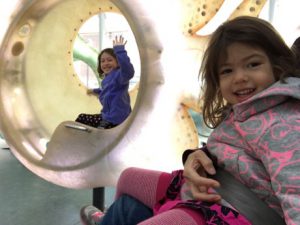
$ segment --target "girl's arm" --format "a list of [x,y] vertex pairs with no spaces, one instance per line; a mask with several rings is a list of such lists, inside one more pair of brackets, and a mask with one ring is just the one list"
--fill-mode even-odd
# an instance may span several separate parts
[[128,42],[121,36],[116,36],[113,42],[113,48],[116,55],[117,59],[120,69],[120,74],[119,79],[120,83],[128,83],[129,80],[133,77],[135,72],[132,64],[129,57],[128,58],[127,52],[125,49],[125,44]]
[[100,88],[94,88],[96,89],[91,89],[91,92],[96,95],[99,95],[101,93],[102,89]]
[[99,96],[100,92],[101,94],[101,89],[99,88],[95,88],[97,89],[87,89],[86,93],[89,95]]
[[211,175],[217,173],[214,167],[213,162],[207,155],[205,151],[206,147],[195,150],[186,150],[183,155],[184,169],[183,175],[185,178],[194,198],[198,200],[206,201],[211,202],[216,202],[221,200],[221,196],[215,193],[210,193],[209,188],[216,188],[220,186],[219,182],[213,179],[207,178],[207,173]]

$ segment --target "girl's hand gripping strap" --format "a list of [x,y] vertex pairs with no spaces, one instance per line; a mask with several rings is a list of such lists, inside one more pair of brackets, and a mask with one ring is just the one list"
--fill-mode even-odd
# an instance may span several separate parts
[[226,171],[221,168],[217,167],[217,160],[211,156],[205,144],[201,148],[195,149],[191,149],[185,150],[182,156],[183,165],[191,153],[198,150],[203,151],[212,159],[217,172],[216,174],[212,176],[210,175],[208,176],[220,182],[220,187],[215,189],[222,197],[222,198],[228,202],[234,207],[254,225],[270,224],[275,225],[284,225],[286,224],[283,218],[260,199],[247,187],[239,181]]

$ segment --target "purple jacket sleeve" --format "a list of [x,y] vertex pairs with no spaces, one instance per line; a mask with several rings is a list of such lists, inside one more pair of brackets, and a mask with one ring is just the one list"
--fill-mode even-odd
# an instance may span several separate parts
[[93,89],[93,91],[94,93],[99,95],[101,92],[102,91],[101,88],[97,88]]

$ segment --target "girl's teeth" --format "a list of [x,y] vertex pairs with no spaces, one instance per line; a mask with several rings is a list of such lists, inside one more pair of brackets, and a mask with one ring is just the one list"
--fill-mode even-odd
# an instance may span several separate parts
[[238,95],[245,95],[250,93],[254,90],[252,89],[249,89],[245,90],[237,92]]

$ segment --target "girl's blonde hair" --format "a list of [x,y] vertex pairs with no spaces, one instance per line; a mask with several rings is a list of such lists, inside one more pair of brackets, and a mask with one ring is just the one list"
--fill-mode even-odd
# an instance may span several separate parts
[[218,71],[219,66],[222,60],[226,59],[228,46],[234,43],[241,43],[255,47],[257,47],[264,51],[268,56],[272,66],[276,81],[280,80],[283,81],[285,77],[294,76],[299,76],[296,66],[296,58],[294,54],[284,41],[280,35],[269,22],[255,17],[245,16],[241,16],[220,25],[212,35],[204,55],[199,75],[202,76],[203,87],[203,118],[206,125],[211,128],[215,128],[221,123],[225,116],[225,110],[230,107],[224,100],[221,94],[220,89]]

